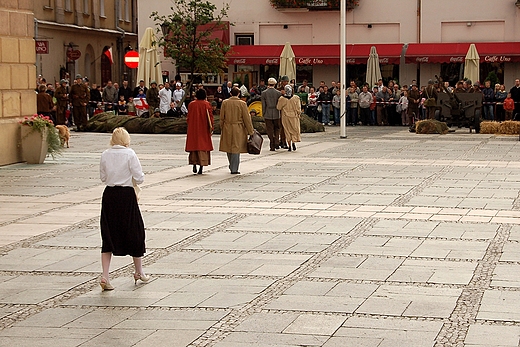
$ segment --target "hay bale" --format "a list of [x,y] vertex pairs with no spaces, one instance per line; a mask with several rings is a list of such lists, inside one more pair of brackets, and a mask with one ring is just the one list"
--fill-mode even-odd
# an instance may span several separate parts
[[518,121],[506,121],[499,123],[499,125],[496,133],[501,134],[512,135],[516,135],[520,134],[520,122]]
[[449,129],[446,123],[431,119],[427,119],[429,120],[421,120],[417,122],[416,123],[415,127],[417,135],[418,134],[444,134],[448,133]]
[[483,134],[494,134],[498,133],[500,124],[499,122],[491,121],[484,121],[480,123],[480,133]]

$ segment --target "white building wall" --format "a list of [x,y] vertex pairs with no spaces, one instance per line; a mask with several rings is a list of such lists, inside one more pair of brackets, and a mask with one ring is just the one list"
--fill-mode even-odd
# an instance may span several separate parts
[[[389,43],[448,42],[520,41],[520,9],[515,6],[515,0],[456,0],[402,0],[398,2],[385,2],[373,0],[360,0],[360,5],[347,13],[347,43]],[[230,27],[231,43],[235,34],[255,34],[255,44],[283,44],[288,41],[295,44],[339,44],[339,11],[323,11],[299,12],[281,11],[273,8],[268,0],[227,0],[229,5],[228,18],[234,25]],[[139,0],[139,32],[141,36],[146,27],[155,25],[149,16],[153,10],[166,14],[172,5],[172,1],[149,1]],[[417,76],[417,64],[400,64],[399,80],[403,83],[408,83]],[[440,71],[440,64],[422,64],[420,78],[422,85]],[[516,76],[520,76],[518,64],[506,64],[505,84],[511,86]],[[315,68],[315,80],[330,79],[317,74],[333,75],[327,67]],[[221,7],[225,1],[215,0],[214,4]]]

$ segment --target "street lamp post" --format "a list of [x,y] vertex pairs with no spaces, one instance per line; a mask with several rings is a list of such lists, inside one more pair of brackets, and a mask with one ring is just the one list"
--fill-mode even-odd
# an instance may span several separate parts
[[341,91],[340,98],[341,96],[340,105],[340,138],[347,138],[346,131],[346,68],[346,0],[341,0],[340,3],[340,85]]

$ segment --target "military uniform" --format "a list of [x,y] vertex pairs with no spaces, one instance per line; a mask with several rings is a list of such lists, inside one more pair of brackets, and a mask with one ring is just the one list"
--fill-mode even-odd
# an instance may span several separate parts
[[87,118],[86,106],[90,99],[90,93],[86,85],[82,83],[72,85],[70,92],[70,98],[73,108],[73,113],[74,121],[76,125],[78,130],[82,130],[86,127],[88,119]]
[[59,85],[61,86],[56,89],[55,94],[54,94],[57,101],[56,118],[56,125],[66,125],[66,113],[69,100],[69,90],[68,86]]

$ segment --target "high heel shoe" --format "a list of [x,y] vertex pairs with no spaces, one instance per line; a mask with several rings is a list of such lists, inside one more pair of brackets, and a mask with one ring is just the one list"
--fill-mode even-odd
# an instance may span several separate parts
[[146,283],[150,280],[150,276],[145,276],[139,273],[134,273],[133,277],[134,275],[135,284],[137,284],[137,281],[140,280],[144,283]]
[[114,290],[114,288],[106,279],[102,277],[100,281],[100,285],[102,289],[102,291],[109,291]]

